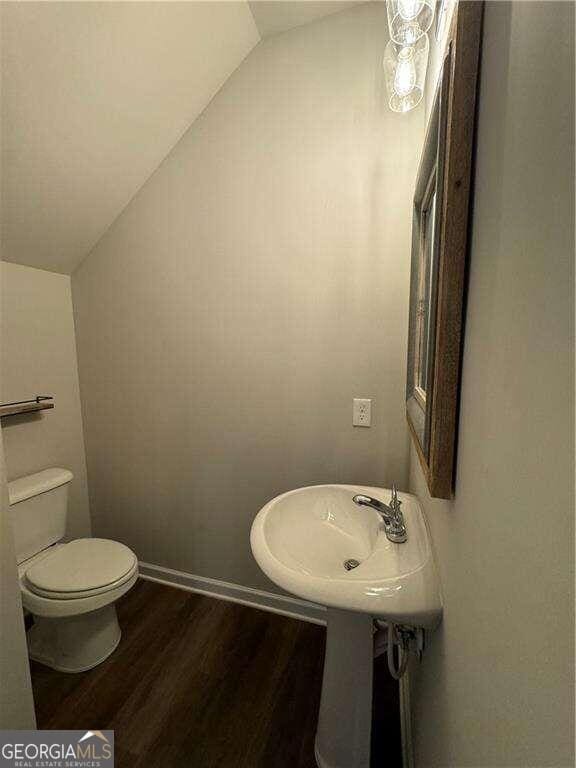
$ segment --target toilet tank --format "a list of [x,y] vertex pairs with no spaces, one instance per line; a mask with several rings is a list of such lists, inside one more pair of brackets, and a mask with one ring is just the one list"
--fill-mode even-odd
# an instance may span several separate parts
[[17,560],[19,564],[63,538],[65,534],[68,496],[68,486],[74,476],[69,470],[61,468],[51,468],[8,482],[10,520],[14,538]]

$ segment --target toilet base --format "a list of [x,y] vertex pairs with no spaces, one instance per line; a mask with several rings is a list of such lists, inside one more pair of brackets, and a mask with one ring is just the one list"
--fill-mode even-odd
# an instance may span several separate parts
[[115,605],[111,604],[97,610],[75,616],[52,618],[34,616],[34,626],[27,632],[29,655],[31,659],[58,671],[73,673],[81,672],[94,668],[110,656],[119,644],[121,636]]

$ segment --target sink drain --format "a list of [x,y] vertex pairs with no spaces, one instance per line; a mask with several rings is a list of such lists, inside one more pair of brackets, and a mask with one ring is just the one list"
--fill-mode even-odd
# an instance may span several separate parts
[[349,571],[353,569],[354,569],[360,565],[359,561],[355,559],[346,559],[343,564],[345,569],[345,570]]

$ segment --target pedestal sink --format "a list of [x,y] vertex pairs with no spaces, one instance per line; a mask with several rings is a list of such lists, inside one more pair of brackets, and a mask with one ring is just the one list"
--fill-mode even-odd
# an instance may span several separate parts
[[441,596],[426,523],[417,499],[409,494],[399,494],[408,536],[405,543],[392,543],[387,539],[378,513],[373,509],[356,505],[352,498],[359,493],[388,503],[391,491],[381,488],[350,485],[324,485],[296,489],[273,499],[260,510],[253,523],[251,533],[252,552],[262,570],[276,584],[293,595],[327,606],[327,637],[322,694],[315,749],[318,768],[369,768],[373,654],[372,645],[373,618],[378,618],[401,625],[432,629],[440,622],[442,611]]

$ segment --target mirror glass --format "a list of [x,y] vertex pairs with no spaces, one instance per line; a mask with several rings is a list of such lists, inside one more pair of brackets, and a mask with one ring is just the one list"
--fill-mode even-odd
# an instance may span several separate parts
[[428,457],[430,435],[430,417],[432,405],[435,357],[437,284],[441,221],[441,206],[436,202],[442,200],[444,134],[440,112],[442,79],[436,96],[422,153],[413,202],[413,224],[408,361],[406,398],[409,422],[423,456]]

